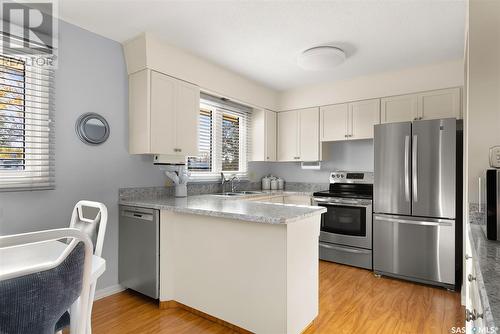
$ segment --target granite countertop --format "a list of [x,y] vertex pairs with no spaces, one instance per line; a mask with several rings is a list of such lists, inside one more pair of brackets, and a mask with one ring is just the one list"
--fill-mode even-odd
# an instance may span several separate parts
[[251,200],[259,197],[274,196],[311,195],[310,193],[304,192],[269,191],[259,194],[255,194],[228,198],[208,194],[204,195],[189,196],[185,198],[177,198],[169,196],[136,196],[128,198],[124,197],[120,197],[119,204],[124,205],[166,210],[170,210],[176,212],[234,219],[252,222],[272,224],[288,224],[299,220],[326,212],[326,208],[286,204],[266,203]]
[[495,325],[500,323],[500,242],[496,241],[492,241],[487,239],[481,225],[473,223],[470,226],[470,233],[472,245],[474,249],[476,257],[476,273],[480,296],[483,307],[483,318],[488,328],[496,327]]

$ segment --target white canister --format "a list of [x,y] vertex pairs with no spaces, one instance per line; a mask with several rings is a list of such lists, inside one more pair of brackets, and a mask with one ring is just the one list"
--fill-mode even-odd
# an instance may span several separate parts
[[271,186],[271,179],[267,176],[263,178],[262,179],[262,190],[270,190]]
[[284,183],[285,183],[284,179],[280,178],[279,177],[277,181],[278,183],[278,189],[280,190],[284,190]]
[[278,180],[275,178],[273,178],[270,182],[271,190],[278,190]]
[[187,197],[187,184],[185,183],[181,183],[183,184],[177,184],[175,187],[175,197]]

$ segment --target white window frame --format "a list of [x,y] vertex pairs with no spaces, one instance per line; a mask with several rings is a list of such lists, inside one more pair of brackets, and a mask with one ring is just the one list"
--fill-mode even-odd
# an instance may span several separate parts
[[[200,105],[200,109],[210,110],[212,114],[212,147],[211,168],[211,172],[203,171],[189,171],[190,176],[189,179],[190,182],[202,182],[219,181],[221,178],[221,172],[228,175],[237,176],[242,180],[248,179],[248,166],[249,144],[249,137],[248,139],[249,130],[250,114],[244,117],[238,113],[205,103],[201,102]],[[240,117],[239,128],[239,167],[238,171],[222,171],[222,153],[221,149],[222,131],[222,116],[224,113],[234,115]]]

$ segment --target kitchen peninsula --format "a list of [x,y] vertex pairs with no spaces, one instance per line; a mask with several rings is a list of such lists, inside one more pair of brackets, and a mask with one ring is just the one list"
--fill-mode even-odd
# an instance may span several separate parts
[[311,324],[318,314],[318,240],[320,228],[320,216],[326,209],[319,207],[266,203],[266,199],[240,195],[237,199],[214,195],[201,195],[184,198],[160,197],[120,198],[120,205],[160,210],[159,236],[160,244],[160,277],[159,292],[160,306],[167,307],[171,305],[185,307],[199,311],[242,329],[256,333],[300,333]]

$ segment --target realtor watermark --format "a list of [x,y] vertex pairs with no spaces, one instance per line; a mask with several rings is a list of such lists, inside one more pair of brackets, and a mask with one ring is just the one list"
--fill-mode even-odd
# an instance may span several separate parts
[[0,0],[1,5],[2,35],[0,52],[4,55],[25,61],[28,65],[42,67],[55,68],[57,65],[57,46],[58,38],[57,5],[57,1],[26,0],[22,1]]
[[450,333],[453,334],[499,334],[499,328],[497,327],[484,327],[472,326],[469,332],[467,332],[467,328],[465,327],[453,327],[450,329]]

